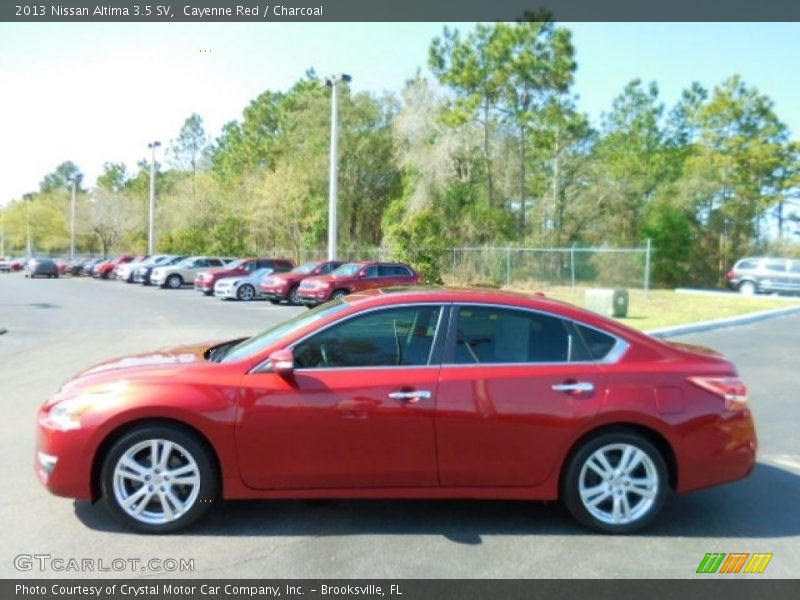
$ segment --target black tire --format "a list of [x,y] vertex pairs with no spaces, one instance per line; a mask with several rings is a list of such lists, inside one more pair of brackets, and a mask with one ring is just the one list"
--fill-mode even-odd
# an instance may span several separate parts
[[237,299],[241,301],[249,301],[255,299],[255,290],[253,286],[249,284],[243,284],[237,291]]
[[287,299],[290,305],[294,306],[298,306],[302,304],[298,296],[299,289],[299,285],[294,285],[289,291],[287,295]]
[[[644,437],[631,431],[620,430],[603,433],[587,440],[569,458],[562,478],[561,497],[567,509],[581,524],[590,529],[609,534],[627,534],[640,530],[650,524],[663,507],[668,492],[669,482],[665,461],[658,449]],[[613,462],[616,455],[621,461],[625,447],[641,451],[644,457],[627,475],[619,472],[620,463]],[[591,458],[596,466],[601,463],[594,460],[595,453],[603,454],[609,464],[617,473],[613,478],[605,479],[587,464]],[[581,494],[582,477],[587,501],[595,500],[596,505],[590,510],[585,504]],[[631,484],[632,480],[641,482],[655,480],[655,484]],[[629,516],[622,515],[623,506],[629,507]],[[620,523],[613,522],[617,506]]]
[[56,273],[52,276],[57,279],[57,277],[58,279],[60,275],[57,273]]
[[339,289],[339,290],[334,291],[331,297],[331,300],[335,300],[343,298],[348,295],[348,291],[343,289]]
[[166,278],[165,282],[165,286],[171,289],[179,289],[183,284],[183,279],[180,275],[176,274],[171,274]]
[[[167,425],[146,425],[128,432],[116,441],[105,456],[102,464],[100,485],[103,500],[111,514],[124,525],[144,533],[170,533],[189,526],[203,515],[219,497],[220,479],[212,453],[203,442],[193,434],[178,427]],[[160,507],[160,514],[165,514],[163,500],[157,488],[163,489],[167,487],[172,495],[182,501],[181,490],[189,486],[162,485],[151,478],[153,485],[142,483],[136,488],[134,481],[120,482],[115,475],[115,469],[123,455],[141,445],[145,447],[140,452],[147,456],[148,440],[169,441],[176,448],[170,456],[181,467],[180,459],[189,456],[194,462],[199,479],[196,494],[193,490],[187,497],[188,502],[184,512],[164,522],[157,522]],[[129,494],[131,498],[146,484],[153,493],[138,518],[128,513],[121,504],[118,495]]]

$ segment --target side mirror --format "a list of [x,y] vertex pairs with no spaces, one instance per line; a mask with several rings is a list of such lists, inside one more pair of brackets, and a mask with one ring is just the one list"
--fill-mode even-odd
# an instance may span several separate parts
[[275,352],[270,355],[269,359],[272,367],[272,371],[280,375],[289,375],[293,373],[294,367],[294,362],[293,351],[290,349],[283,349]]

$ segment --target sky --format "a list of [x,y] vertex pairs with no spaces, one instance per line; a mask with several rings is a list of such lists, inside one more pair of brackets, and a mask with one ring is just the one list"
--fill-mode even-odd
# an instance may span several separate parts
[[[69,23],[0,23],[0,206],[37,188],[40,181],[66,159],[75,162],[85,175],[85,185],[93,185],[105,162],[125,162],[132,171],[140,159],[148,157],[147,143],[157,139],[165,145],[176,136],[184,120],[195,111],[201,115],[210,137],[216,137],[224,123],[239,118],[248,102],[267,89],[286,90],[312,66],[320,76],[342,72],[352,74],[354,92],[400,92],[404,83],[420,69],[425,73],[429,41],[442,32],[443,23]],[[776,113],[796,138],[800,137],[800,83],[795,74],[800,60],[800,23],[564,23],[572,30],[578,65],[575,82],[579,110],[588,113],[595,125],[627,82],[634,78],[657,81],[668,108],[694,80],[711,89],[735,72],[774,100]],[[471,23],[448,24],[466,31]]]

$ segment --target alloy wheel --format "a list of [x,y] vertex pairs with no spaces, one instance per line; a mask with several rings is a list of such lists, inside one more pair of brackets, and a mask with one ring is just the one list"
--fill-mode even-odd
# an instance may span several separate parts
[[120,508],[131,518],[144,524],[161,525],[175,521],[187,513],[198,500],[201,481],[200,470],[194,457],[182,446],[173,441],[162,439],[150,439],[137,443],[124,452],[115,465],[113,475],[113,494]]
[[633,523],[647,515],[654,506],[661,483],[658,471],[653,461],[647,453],[634,445],[625,443],[617,443],[603,446],[594,451],[584,462],[578,478],[578,490],[583,507],[592,517],[605,524],[617,526]]

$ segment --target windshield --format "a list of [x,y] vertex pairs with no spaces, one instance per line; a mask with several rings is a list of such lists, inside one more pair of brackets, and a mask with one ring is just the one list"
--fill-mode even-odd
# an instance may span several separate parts
[[223,356],[219,358],[219,362],[225,363],[250,358],[287,336],[317,321],[346,308],[345,304],[340,298],[319,306],[311,310],[303,312],[293,318],[242,342],[230,348]]
[[356,274],[364,266],[361,264],[353,263],[349,263],[339,267],[330,274],[340,276],[351,276]]
[[312,272],[316,268],[319,263],[312,261],[313,262],[308,262],[301,265],[292,270],[293,273],[300,274],[307,274]]
[[194,264],[197,259],[194,257],[191,257],[183,259],[174,266],[181,267],[186,267],[190,268],[194,266]]
[[225,268],[228,269],[235,269],[241,265],[247,259],[239,259],[232,261],[225,264]]

